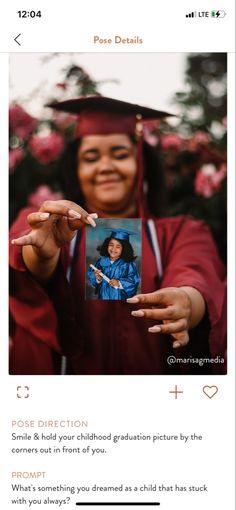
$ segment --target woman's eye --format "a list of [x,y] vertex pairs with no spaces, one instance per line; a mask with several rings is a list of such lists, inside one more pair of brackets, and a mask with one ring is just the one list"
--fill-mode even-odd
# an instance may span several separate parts
[[114,154],[115,159],[124,159],[128,157],[130,155],[126,152],[118,152]]
[[87,163],[91,163],[97,161],[98,157],[97,159],[97,156],[87,156],[83,158],[83,161]]

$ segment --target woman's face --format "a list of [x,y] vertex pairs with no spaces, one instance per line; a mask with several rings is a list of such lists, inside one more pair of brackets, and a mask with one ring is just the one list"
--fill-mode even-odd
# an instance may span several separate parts
[[115,239],[111,239],[109,242],[108,247],[108,253],[111,260],[116,260],[121,257],[122,251],[122,245],[119,241]]
[[136,152],[136,148],[128,136],[124,134],[113,134],[109,135],[95,135],[85,136],[82,140],[78,152],[78,177],[80,182],[80,186],[84,197],[86,205],[95,210],[106,211],[121,211],[126,208],[128,204],[134,200],[134,195],[137,171]]

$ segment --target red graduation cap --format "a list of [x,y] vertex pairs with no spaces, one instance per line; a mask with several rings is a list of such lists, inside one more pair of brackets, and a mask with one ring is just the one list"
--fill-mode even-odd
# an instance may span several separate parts
[[85,97],[81,97],[60,102],[54,102],[46,105],[56,110],[76,114],[78,114],[78,124],[76,132],[78,137],[95,134],[116,134],[120,133],[133,134],[137,133],[137,127],[142,121],[153,119],[158,119],[170,116],[172,115],[169,113],[107,97],[99,96],[89,96]]
[[76,129],[76,136],[79,138],[90,135],[97,135],[120,134],[136,135],[138,142],[138,204],[141,217],[143,213],[143,203],[142,190],[143,186],[142,135],[142,122],[146,120],[165,118],[164,117],[173,116],[169,113],[115,99],[102,96],[88,96],[71,99],[60,102],[55,102],[45,105],[56,110],[76,114],[78,114],[78,121]]

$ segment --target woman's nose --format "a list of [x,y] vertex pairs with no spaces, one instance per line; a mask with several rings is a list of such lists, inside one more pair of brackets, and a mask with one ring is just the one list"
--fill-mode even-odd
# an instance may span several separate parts
[[115,165],[113,160],[112,158],[108,156],[103,156],[105,157],[100,158],[97,164],[97,170],[100,172],[109,172],[114,170],[115,169]]

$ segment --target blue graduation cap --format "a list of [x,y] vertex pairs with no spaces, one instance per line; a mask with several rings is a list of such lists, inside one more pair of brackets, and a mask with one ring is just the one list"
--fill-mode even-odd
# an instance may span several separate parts
[[110,237],[116,239],[120,240],[124,240],[129,241],[129,236],[132,235],[137,235],[137,233],[135,232],[123,229],[113,228],[105,228],[105,230],[109,230],[111,233]]

